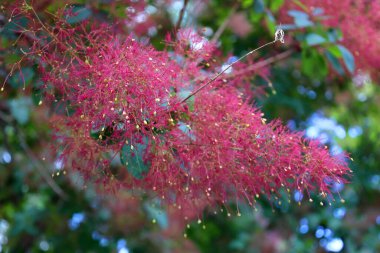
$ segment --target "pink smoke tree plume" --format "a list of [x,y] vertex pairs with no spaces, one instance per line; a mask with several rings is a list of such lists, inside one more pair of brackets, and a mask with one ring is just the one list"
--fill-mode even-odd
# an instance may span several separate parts
[[[104,191],[128,190],[139,196],[151,196],[160,198],[163,203],[174,206],[179,210],[197,206],[219,207],[233,201],[243,201],[254,207],[257,199],[263,196],[272,202],[279,202],[282,188],[289,193],[294,190],[318,193],[329,202],[333,199],[330,189],[334,183],[345,182],[351,172],[347,165],[347,155],[332,156],[327,148],[316,140],[305,139],[302,132],[291,131],[278,120],[267,122],[262,112],[250,100],[254,95],[243,92],[239,75],[229,75],[228,70],[233,66],[238,69],[245,65],[241,60],[262,47],[256,49],[226,67],[217,64],[206,71],[202,63],[211,61],[217,49],[214,43],[203,39],[198,33],[190,28],[180,29],[173,36],[167,35],[165,50],[159,51],[131,35],[125,36],[113,27],[91,23],[69,24],[66,17],[72,15],[67,9],[56,15],[54,28],[43,23],[31,5],[24,3],[13,12],[12,18],[22,15],[30,18],[31,26],[22,32],[30,39],[32,46],[24,54],[24,60],[36,62],[42,75],[44,96],[39,105],[51,105],[55,112],[50,118],[54,131],[54,150],[68,172],[79,172],[85,181],[94,182]],[[267,46],[284,42],[284,33],[279,29]],[[258,70],[258,74],[265,75],[265,70]]]
[[291,19],[287,12],[292,11],[300,11],[310,17],[312,22],[321,22],[325,27],[334,28],[339,28],[343,35],[339,39],[341,43],[349,49],[353,54],[357,67],[354,72],[369,72],[374,79],[379,79],[380,62],[377,57],[380,53],[380,45],[379,47],[380,35],[379,23],[380,17],[380,1],[374,1],[359,0],[355,1],[329,1],[305,0],[301,1],[285,1],[281,9],[280,21],[284,24],[291,22]]

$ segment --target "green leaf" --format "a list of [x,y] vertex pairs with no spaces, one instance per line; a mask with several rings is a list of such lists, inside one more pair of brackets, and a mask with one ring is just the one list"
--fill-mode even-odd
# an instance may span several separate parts
[[274,34],[276,30],[276,22],[275,18],[270,10],[266,10],[265,12],[266,14],[265,19],[269,30],[271,34]]
[[326,42],[326,39],[320,35],[319,34],[311,33],[306,36],[306,43],[310,46],[318,45]]
[[309,15],[306,13],[301,11],[295,10],[290,10],[289,12],[288,10],[288,15],[294,18],[295,25],[300,28],[307,27],[314,25],[314,23],[313,22],[309,20]]
[[194,141],[195,140],[195,136],[187,126],[186,124],[180,121],[178,124],[178,128],[187,136],[192,140]]
[[92,12],[91,10],[86,7],[82,6],[75,6],[70,10],[72,10],[72,14],[66,18],[66,20],[69,24],[73,24],[81,22],[87,19],[91,16]]
[[115,129],[115,125],[113,124],[108,126],[103,126],[102,128],[98,129],[91,129],[90,133],[90,137],[95,140],[101,145],[103,146],[108,145],[112,145],[116,143],[113,137],[112,139]]
[[327,75],[328,71],[327,62],[326,64],[325,58],[321,55],[314,49],[304,49],[302,52],[302,64],[301,68],[302,72],[311,78],[315,79],[322,79]]
[[329,46],[326,48],[328,51],[329,52],[335,57],[337,58],[341,58],[342,56],[342,54],[338,46],[336,45],[333,45]]
[[11,22],[7,22],[2,28],[0,33],[1,35],[0,37],[3,37],[11,39],[17,39],[18,35],[19,37],[18,33],[27,27],[29,21],[28,20],[25,16],[20,15],[19,17],[13,17],[11,20]]
[[253,0],[243,0],[242,3],[242,7],[245,8],[246,8],[252,5],[253,4]]
[[30,107],[32,103],[31,99],[28,97],[20,97],[22,98],[13,99],[9,101],[9,105],[12,116],[15,118],[18,123],[22,125],[28,122],[30,113]]
[[265,5],[263,1],[264,0],[255,0],[254,5],[253,7],[255,12],[258,13],[263,13],[265,10]]
[[145,209],[148,215],[152,219],[159,225],[161,229],[165,229],[167,228],[169,224],[168,217],[166,211],[158,207],[159,203],[158,201],[154,201],[154,203],[153,204],[147,203],[144,204]]
[[124,144],[120,152],[120,160],[123,165],[126,166],[127,170],[131,175],[137,179],[143,179],[144,177],[148,172],[150,168],[150,163],[146,162],[144,162],[143,156],[146,151],[148,144],[148,139],[147,137],[143,137],[143,142],[141,143],[133,143]]
[[307,19],[309,18],[309,15],[307,13],[297,10],[289,10],[288,13],[288,15],[296,19],[296,18],[300,18]]
[[314,16],[318,16],[323,14],[324,13],[324,9],[322,8],[316,7],[312,9],[312,15]]
[[[4,55],[4,63],[8,65],[11,65],[16,63],[21,60],[21,58],[20,54],[15,54],[9,53]],[[3,40],[6,38],[2,38]],[[6,46],[3,47],[6,48]]]
[[32,68],[28,67],[24,67],[26,68],[23,68],[10,78],[10,83],[13,88],[20,88],[28,85],[32,80],[34,76],[34,72]]
[[[186,100],[186,104],[189,106],[189,110],[192,111],[194,111],[194,107],[195,97],[194,96],[190,97],[190,98]],[[183,90],[179,92],[178,95],[181,100],[184,99],[189,96],[192,92],[187,90]]]
[[293,30],[298,28],[296,25],[292,24],[282,24],[281,23],[280,28],[286,31],[287,30]]
[[270,2],[270,8],[273,12],[277,12],[283,4],[284,2],[284,0],[274,0]]
[[326,57],[331,64],[333,68],[338,74],[342,75],[344,74],[344,70],[341,65],[338,58],[331,53],[330,51],[326,51],[325,53]]
[[327,36],[329,41],[334,43],[340,40],[342,37],[343,36],[341,31],[338,29],[332,29],[327,32]]
[[267,26],[271,34],[274,34],[276,30],[276,26],[275,22],[273,22],[269,16],[266,16],[265,18]]
[[351,74],[354,72],[355,68],[355,61],[353,56],[351,52],[345,47],[341,45],[338,45],[338,47],[340,51],[342,54],[343,60],[347,68]]

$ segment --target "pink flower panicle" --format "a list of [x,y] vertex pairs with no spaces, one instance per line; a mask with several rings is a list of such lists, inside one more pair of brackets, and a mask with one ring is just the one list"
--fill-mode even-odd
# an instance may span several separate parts
[[104,187],[118,188],[148,193],[161,198],[165,203],[175,205],[178,209],[208,205],[223,205],[234,199],[245,201],[254,206],[258,196],[277,199],[280,189],[306,191],[317,191],[326,197],[333,182],[345,182],[345,176],[350,172],[344,158],[334,157],[316,141],[309,141],[302,138],[302,133],[290,131],[278,121],[267,123],[260,110],[250,105],[236,86],[232,76],[226,81],[219,79],[184,103],[179,102],[201,84],[193,79],[207,80],[211,74],[198,63],[210,60],[215,45],[205,41],[191,30],[180,30],[173,52],[156,50],[140,43],[133,38],[113,35],[102,27],[87,29],[81,25],[71,26],[65,23],[60,23],[53,29],[43,27],[47,38],[52,39],[50,44],[41,43],[46,39],[38,36],[29,55],[38,58],[48,102],[63,110],[57,109],[52,121],[58,146],[57,151],[66,167],[81,173],[86,180],[94,180]]
[[168,163],[168,154],[161,155],[157,154],[153,160],[150,174],[145,180],[144,184],[151,180],[152,188],[165,199],[170,198],[172,192],[176,192],[176,196],[186,200],[203,199],[220,204],[225,203],[233,198],[244,200],[253,206],[255,196],[265,195],[269,198],[277,194],[280,188],[311,191],[317,189],[324,195],[330,192],[328,182],[344,182],[343,177],[349,170],[341,158],[331,157],[328,150],[320,147],[318,141],[307,141],[303,139],[301,133],[292,133],[278,122],[266,124],[261,112],[247,104],[241,99],[234,88],[221,88],[214,92],[206,93],[200,93],[195,99],[195,107],[194,112],[190,114],[189,127],[192,137],[177,129],[171,131],[170,137],[165,140],[166,151],[174,148],[176,157],[170,157],[173,163]]
[[[373,77],[379,78],[380,61],[379,57],[380,53],[380,46],[378,42],[380,41],[380,31],[379,27],[380,13],[380,1],[374,1],[359,0],[355,1],[328,1],[308,0],[303,2],[304,6],[309,6],[309,12],[311,13],[317,8],[322,8],[323,12],[322,15],[329,18],[323,19],[323,24],[330,27],[338,28],[342,31],[343,35],[341,43],[349,49],[353,54],[355,58],[355,62],[358,71],[369,71]],[[300,9],[298,5],[291,1],[287,1],[283,7],[283,10]],[[282,19],[286,19],[286,15],[283,15]]]

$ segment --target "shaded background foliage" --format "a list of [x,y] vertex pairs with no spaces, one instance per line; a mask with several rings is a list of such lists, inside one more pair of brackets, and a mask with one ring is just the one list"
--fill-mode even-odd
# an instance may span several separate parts
[[[305,135],[312,138],[321,138],[332,152],[348,151],[355,161],[349,164],[354,173],[351,185],[334,185],[334,191],[342,196],[345,202],[333,202],[331,206],[321,206],[316,196],[312,203],[299,192],[291,192],[291,204],[285,197],[281,205],[271,205],[261,199],[257,211],[240,204],[242,216],[227,216],[225,208],[216,214],[205,211],[187,224],[172,210],[163,210],[151,200],[136,199],[128,193],[100,196],[91,184],[84,184],[78,175],[67,175],[60,161],[48,156],[49,135],[48,109],[38,106],[41,100],[40,82],[36,65],[22,65],[23,81],[20,74],[14,74],[6,83],[5,92],[0,93],[0,251],[9,252],[246,252],[380,252],[380,209],[379,205],[380,177],[379,166],[380,146],[379,82],[375,67],[364,63],[380,59],[375,53],[359,55],[353,51],[352,34],[348,43],[343,31],[355,33],[354,25],[343,23],[342,27],[326,22],[332,14],[329,4],[318,6],[312,1],[296,1],[264,0],[214,1],[189,1],[182,26],[194,27],[210,40],[219,28],[225,26],[223,33],[217,38],[220,54],[228,56],[241,56],[250,49],[272,40],[276,25],[281,23],[286,32],[286,43],[284,47],[266,48],[249,60],[252,65],[262,62],[267,63],[261,70],[271,74],[267,77],[258,74],[250,82],[258,104],[269,119],[281,118],[292,129],[305,130]],[[70,18],[72,23],[93,19],[108,23],[117,22],[119,28],[151,41],[156,48],[163,49],[166,32],[173,32],[183,1],[69,1],[77,15]],[[14,31],[17,22],[27,22],[23,18],[9,23],[9,11],[4,4],[1,14],[1,78],[3,82],[12,65],[21,57],[20,47],[12,45],[19,36]],[[41,14],[45,10],[52,12],[63,5],[58,1],[37,1],[36,8]],[[378,37],[371,29],[367,36],[356,39],[379,44]],[[362,8],[360,14],[365,19],[367,14]],[[30,92],[22,92],[23,85],[29,88]],[[366,1],[357,1],[364,5]]]

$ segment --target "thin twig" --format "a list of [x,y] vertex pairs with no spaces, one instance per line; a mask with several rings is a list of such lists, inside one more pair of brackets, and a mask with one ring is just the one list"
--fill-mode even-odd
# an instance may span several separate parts
[[253,53],[269,45],[273,44],[278,40],[274,40],[272,41],[267,43],[249,52],[241,57],[240,58],[229,65],[220,72],[216,74],[216,75],[203,85],[193,92],[188,96],[179,103],[183,103],[185,102],[190,98],[195,95],[206,87],[213,82],[225,72],[229,69],[236,63],[240,61]]
[[0,118],[8,124],[10,124],[14,125],[16,131],[16,135],[18,136],[19,143],[21,147],[28,157],[30,161],[32,161],[40,175],[41,175],[46,182],[58,196],[65,200],[68,198],[64,191],[62,190],[50,176],[47,172],[47,170],[39,161],[34,154],[30,148],[27,144],[25,140],[24,134],[21,131],[14,123],[14,118],[0,111]]
[[39,173],[50,187],[51,187],[54,192],[63,199],[67,200],[67,196],[65,193],[56,183],[50,176],[48,173],[46,173],[47,170],[43,165],[36,157],[32,151],[27,144],[24,138],[23,139],[23,134],[19,131],[18,130],[18,134],[19,142],[21,147],[25,152],[29,158],[34,164],[36,168]]
[[227,27],[229,23],[232,16],[234,15],[238,8],[240,4],[239,2],[235,3],[235,4],[227,17],[219,27],[217,31],[215,33],[211,40],[211,42],[215,43],[220,37],[224,31]]
[[189,1],[190,0],[184,0],[184,3],[179,15],[179,18],[175,27],[175,31],[178,31],[179,30],[184,16],[185,10]]
[[37,13],[31,5],[27,5],[26,0],[25,1],[25,3],[32,11],[34,15],[37,19],[37,20],[45,31],[58,43],[60,43],[64,46],[68,48],[68,52],[76,59],[77,59],[79,63],[83,61],[74,53],[75,51],[73,47],[69,44],[65,44],[65,43],[60,41],[56,35],[48,29],[48,27],[44,24],[40,18]]
[[279,61],[285,59],[291,55],[294,51],[295,50],[288,50],[279,54],[266,59],[256,63],[246,68],[239,71],[237,71],[226,76],[228,78],[230,78],[245,74],[245,73],[253,71],[261,68],[271,64],[277,61]]

